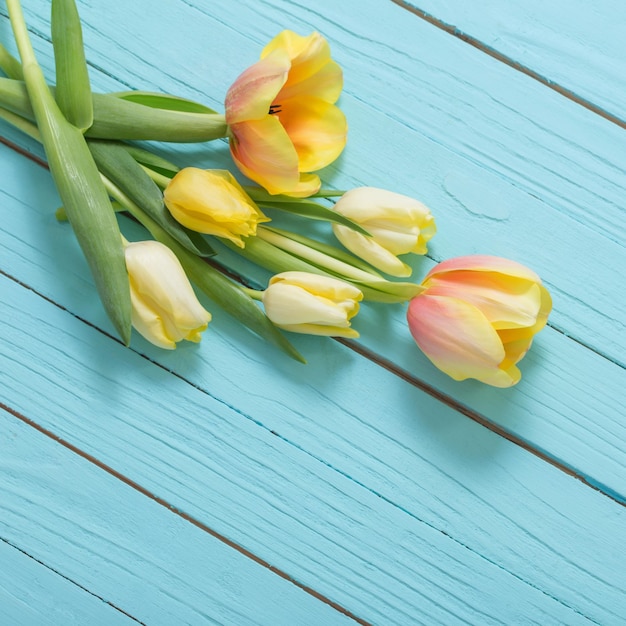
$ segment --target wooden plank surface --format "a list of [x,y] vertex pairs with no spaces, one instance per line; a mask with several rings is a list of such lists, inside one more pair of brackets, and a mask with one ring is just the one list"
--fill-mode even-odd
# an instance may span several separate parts
[[[31,616],[40,620],[47,610],[50,623],[157,624],[294,624],[354,624],[353,620],[204,530],[168,509],[154,497],[149,497],[106,469],[10,414],[2,411],[0,415],[1,467],[3,478],[0,488],[0,548],[8,557],[0,562],[0,591],[24,605],[15,607],[15,620],[2,623],[20,625],[49,623],[44,621],[28,621]],[[6,541],[20,548],[32,558],[8,553]],[[84,598],[76,599],[76,590],[89,589],[92,596],[82,591]],[[59,574],[50,582],[52,569]],[[8,568],[15,563],[17,572]]]
[[89,624],[105,626],[134,626],[137,622],[110,604],[81,588],[71,581],[43,565],[4,540],[0,540],[0,618],[3,624],[36,624],[40,626],[64,624],[68,626]]
[[417,14],[491,54],[528,71],[567,96],[583,100],[583,106],[592,106],[601,115],[605,114],[621,125],[626,124],[626,98],[623,87],[624,77],[623,69],[626,50],[622,29],[626,16],[624,4],[618,0],[604,0],[592,3],[576,0],[545,3],[538,0],[526,0],[522,3],[504,4],[495,0],[485,0],[469,3],[458,0],[394,0],[400,5],[414,9]]
[[[625,556],[614,539],[626,518],[626,510],[612,501],[452,411],[443,411],[436,402],[391,375],[377,376],[381,396],[366,414],[354,412],[355,377],[372,384],[363,363],[334,343],[311,365],[316,382],[329,363],[341,364],[342,380],[353,380],[352,391],[321,391],[281,375],[285,388],[280,395],[261,379],[241,393],[241,381],[259,375],[256,360],[214,335],[206,345],[210,358],[196,355],[194,369],[204,375],[203,389],[169,376],[166,369],[128,351],[52,304],[32,312],[36,295],[10,282],[2,286],[13,304],[2,309],[3,331],[19,349],[7,350],[4,361],[13,363],[13,376],[1,379],[8,403],[15,411],[110,466],[174,508],[280,569],[368,622],[402,624],[412,619],[417,607],[425,623],[453,623],[489,619],[489,612],[512,624],[527,616],[540,623],[575,623],[586,620],[610,621],[626,609],[620,583],[611,578]],[[94,367],[90,355],[106,354],[107,368]],[[147,398],[166,383],[169,391],[148,403]],[[42,329],[39,338],[28,333],[34,325]],[[291,397],[302,396],[297,414]],[[29,398],[27,388],[37,388],[41,394]],[[37,365],[27,356],[41,354]],[[479,462],[489,454],[489,467]],[[227,365],[233,351],[239,358]],[[546,572],[535,571],[538,560]],[[524,508],[517,506],[523,492]],[[13,536],[20,528],[10,525]]]
[[[525,380],[513,390],[495,390],[473,383],[452,383],[419,355],[408,336],[401,306],[394,312],[371,306],[358,316],[363,338],[351,348],[315,338],[295,338],[311,363],[298,368],[217,312],[202,344],[163,354],[137,337],[128,351],[115,342],[69,228],[53,220],[58,200],[47,171],[7,147],[0,146],[2,222],[0,393],[10,454],[3,467],[18,468],[3,488],[0,536],[98,598],[106,598],[138,620],[163,624],[163,615],[196,623],[202,617],[234,623],[342,623],[350,618],[372,623],[619,623],[626,609],[623,542],[626,456],[623,291],[624,150],[620,127],[387,0],[309,5],[283,0],[233,2],[215,12],[199,1],[140,2],[79,5],[94,85],[99,90],[141,87],[188,95],[219,109],[227,86],[281,27],[325,33],[346,73],[346,91],[340,102],[350,121],[349,149],[326,176],[338,188],[370,183],[417,196],[433,208],[440,228],[429,258],[415,263],[417,277],[438,259],[478,251],[513,257],[540,271],[556,298],[552,321],[522,365]],[[51,72],[47,3],[36,0],[25,4],[41,62]],[[228,163],[224,144],[207,149],[197,146],[168,151],[182,161],[211,165]],[[38,524],[36,504],[51,498],[45,525]],[[2,133],[39,154],[39,149],[2,126]],[[264,281],[264,274],[236,264],[251,280]],[[20,463],[28,454],[42,460],[28,471]],[[124,220],[125,233],[141,238],[141,230]],[[7,22],[1,19],[0,35],[7,40]],[[80,477],[69,486],[61,475]],[[209,596],[216,612],[205,610]]]
[[[279,23],[306,31],[316,27],[326,33],[346,71],[346,93],[341,102],[353,129],[346,154],[328,176],[339,187],[370,183],[394,188],[426,200],[438,217],[439,233],[431,248],[434,259],[474,252],[502,254],[527,263],[543,276],[556,298],[551,328],[538,337],[535,349],[523,364],[525,379],[516,390],[492,390],[471,382],[459,385],[438,372],[416,350],[408,334],[401,306],[393,312],[373,308],[360,315],[361,344],[419,382],[443,393],[461,409],[548,455],[551,459],[615,497],[622,499],[626,466],[622,406],[626,404],[623,362],[626,346],[621,267],[626,263],[622,234],[626,163],[620,166],[625,151],[614,149],[624,141],[622,130],[541,85],[388,2],[371,2],[361,21],[356,6],[345,3],[310,12],[298,4],[278,1],[264,5],[243,2],[221,11],[219,19],[199,7],[164,2],[159,17],[147,21],[136,38],[127,37],[135,5],[125,27],[118,28],[127,9],[118,5],[106,9],[86,6],[82,12],[90,37],[85,37],[92,57],[99,60],[102,48],[121,82],[115,84],[110,75],[96,74],[94,81],[100,89],[144,86],[200,98],[216,107],[238,68],[254,60],[262,43],[260,32],[274,33]],[[227,163],[225,147],[205,151],[196,146],[185,158],[210,165]],[[172,24],[167,71],[163,71],[157,41],[165,23]],[[222,51],[219,63],[208,57],[205,37],[192,37],[182,25],[193,23],[193,32],[211,32],[213,46]],[[45,32],[45,11],[29,17]],[[342,15],[351,15],[351,30],[342,29]],[[415,262],[418,277],[431,264]],[[160,68],[141,79],[148,66]],[[594,252],[581,260],[581,249]],[[228,28],[227,18],[242,35]],[[416,164],[406,155],[416,155]]]

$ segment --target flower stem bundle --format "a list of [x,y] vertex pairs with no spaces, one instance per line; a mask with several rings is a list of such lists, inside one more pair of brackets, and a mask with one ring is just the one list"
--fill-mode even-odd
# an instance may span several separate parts
[[[395,192],[364,186],[344,192],[323,188],[319,171],[337,159],[347,143],[347,121],[338,104],[343,85],[343,71],[332,57],[328,43],[318,32],[304,37],[286,29],[264,46],[258,62],[242,72],[225,94],[223,115],[199,103],[172,95],[138,91],[104,94],[92,93],[83,46],[81,25],[74,0],[52,0],[51,25],[57,86],[47,84],[31,45],[19,0],[6,0],[20,60],[0,44],[0,117],[42,143],[63,205],[56,216],[69,220],[89,265],[106,312],[124,344],[130,344],[132,327],[154,345],[173,350],[182,339],[198,343],[212,316],[196,296],[195,288],[262,338],[267,339],[297,361],[305,361],[282,331],[348,338],[359,337],[356,317],[362,302],[408,303],[408,330],[431,363],[457,380],[473,378],[494,386],[512,386],[521,379],[517,365],[531,345],[533,337],[546,323],[551,307],[550,295],[534,272],[514,262],[484,255],[457,258],[438,264],[420,283],[409,280],[413,270],[406,255],[424,255],[437,229],[431,210],[419,201]],[[177,166],[138,141],[199,143],[226,139],[236,170],[254,184],[243,183],[230,171]],[[273,274],[265,289],[255,290],[226,275],[220,251],[225,247]],[[145,227],[152,240],[128,242],[121,233],[115,211],[124,211]]]

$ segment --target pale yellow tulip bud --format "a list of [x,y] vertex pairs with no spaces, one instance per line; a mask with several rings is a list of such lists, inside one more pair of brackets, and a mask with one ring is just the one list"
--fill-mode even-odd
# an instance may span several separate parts
[[277,274],[272,278],[262,298],[266,314],[273,323],[287,331],[309,334],[358,338],[358,333],[350,327],[350,321],[359,311],[359,302],[363,297],[361,290],[348,283],[334,278],[303,272],[294,271]]
[[428,251],[426,245],[436,232],[435,221],[428,207],[415,199],[393,192],[370,187],[361,187],[346,192],[335,205],[335,210],[363,227],[371,235],[368,237],[342,225],[333,224],[333,231],[341,243],[350,251],[378,269],[393,276],[406,277],[411,275],[412,269],[400,260],[397,255],[409,253],[424,254]]
[[200,304],[186,275],[178,259],[168,247],[156,241],[143,241],[125,244],[125,257],[130,283],[132,311],[132,323],[136,330],[150,342],[162,348],[171,349],[176,348],[176,343],[184,339],[195,342],[200,342],[202,332],[206,329],[211,316]]
[[181,170],[173,177],[164,192],[164,202],[174,218],[182,225],[195,231],[228,239],[238,246],[244,248],[243,237],[256,235],[257,223],[270,221],[245,192],[230,172],[223,170],[205,170],[189,167]]

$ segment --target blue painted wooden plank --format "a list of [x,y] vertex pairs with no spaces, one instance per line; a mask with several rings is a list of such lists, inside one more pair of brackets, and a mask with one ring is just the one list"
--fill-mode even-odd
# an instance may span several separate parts
[[[436,371],[414,347],[406,329],[402,306],[393,314],[364,310],[356,324],[363,332],[361,344],[495,424],[549,455],[616,497],[623,495],[626,464],[622,412],[625,390],[623,369],[565,339],[568,334],[621,361],[624,315],[619,296],[605,285],[620,285],[624,245],[610,240],[622,225],[623,172],[610,165],[612,158],[623,158],[610,147],[620,140],[613,126],[546,92],[529,80],[474,51],[464,57],[462,44],[415,18],[412,23],[403,10],[374,2],[368,5],[374,23],[397,25],[398,38],[387,45],[390,26],[380,30],[354,19],[354,33],[340,29],[335,7],[325,7],[327,17],[290,3],[271,4],[258,14],[251,4],[238,4],[240,36],[202,11],[164,2],[162,16],[143,25],[139,43],[126,42],[141,61],[124,67],[125,50],[108,55],[124,82],[138,87],[147,66],[157,66],[158,51],[147,45],[150,29],[159,34],[163,20],[176,25],[171,35],[170,71],[162,73],[163,63],[145,75],[150,87],[180,91],[198,98],[198,89],[222,93],[239,68],[255,58],[264,37],[269,38],[280,24],[299,28],[324,27],[346,68],[347,95],[342,99],[353,129],[346,155],[332,173],[336,183],[349,185],[371,182],[411,193],[429,201],[439,218],[440,232],[431,249],[437,258],[480,251],[513,256],[541,272],[555,294],[554,331],[545,331],[523,364],[525,380],[516,390],[491,390],[474,383],[454,383]],[[91,58],[97,59],[105,38],[115,41],[116,36],[94,7],[84,7],[92,37]],[[202,52],[207,41],[189,36],[184,47],[182,24],[193,21],[193,30],[212,32],[214,46],[222,51],[219,62]],[[595,189],[593,198],[580,199],[581,189],[555,173],[555,169],[584,172],[585,185]],[[568,147],[561,155],[550,132],[533,123],[567,125]],[[42,281],[21,278],[43,290],[53,270],[49,267],[31,269]],[[593,224],[583,224],[562,212],[578,203]],[[205,163],[227,163],[223,146],[203,157]],[[373,63],[368,47],[390,55],[391,61]],[[417,31],[424,48],[413,50],[409,33]],[[429,115],[422,120],[412,112],[420,101]],[[16,248],[11,262],[26,267],[22,252]],[[98,85],[112,87],[113,78],[97,75]],[[422,167],[416,168],[406,155],[419,153]],[[579,263],[581,249],[594,249],[584,264]],[[611,202],[602,203],[599,190],[611,190]],[[415,262],[419,276],[431,264]],[[8,231],[32,228],[27,221],[22,227],[12,223]],[[601,232],[607,213],[611,218],[608,232]],[[459,106],[465,118],[446,119],[446,114],[454,117]],[[503,209],[510,211],[508,219],[495,219]],[[201,148],[194,147],[187,158],[197,158]],[[493,169],[508,163],[506,176]],[[33,201],[38,205],[45,202],[45,192]],[[563,241],[552,241],[554,232],[562,233]],[[396,67],[402,79],[395,78],[389,66]],[[474,78],[483,89],[470,90]],[[472,136],[473,126],[480,127],[480,136]],[[388,90],[373,89],[378,84],[388,84]],[[549,152],[553,165],[544,168]],[[532,139],[520,142],[520,132]],[[599,207],[592,215],[587,206]],[[561,200],[553,205],[554,192]]]
[[491,0],[468,3],[458,0],[398,0],[398,4],[410,6],[440,23],[440,27],[449,27],[457,31],[457,36],[470,36],[476,45],[483,45],[495,53],[504,55],[513,61],[538,74],[558,88],[563,88],[596,105],[625,122],[626,97],[623,86],[623,61],[626,56],[626,47],[622,29],[626,16],[624,4],[618,0],[603,0],[592,4],[581,0],[544,3],[537,0],[527,0],[522,3],[503,3]]
[[[196,526],[10,414],[2,411],[0,415],[1,467],[3,478],[0,484],[0,535],[41,562],[36,563],[0,541],[0,616],[10,616],[7,625],[54,624],[222,624],[352,624],[356,622]],[[77,584],[116,606],[118,610],[77,588]],[[52,574],[48,566],[74,583]],[[76,598],[75,589],[88,599]],[[90,413],[83,418],[96,418],[98,414]],[[126,617],[119,610],[127,611],[133,619]]]
[[0,539],[0,623],[8,625],[20,625],[57,626],[61,624],[68,626],[90,624],[97,626],[132,626],[137,624],[136,620],[118,610],[110,604],[80,588],[75,584],[39,563],[13,546]]
[[[477,241],[471,244],[484,251],[485,243],[507,251],[507,257],[514,252],[525,255],[523,259],[539,270],[535,261],[539,259],[541,267],[551,269],[552,258],[540,248],[552,245],[550,255],[556,255],[555,244],[547,239],[532,239],[535,231],[521,222],[538,223],[538,215],[545,219],[545,212],[548,211],[548,231],[559,228],[573,241],[589,246],[589,240],[601,250],[605,259],[621,259],[613,250],[603,245],[608,239],[612,228],[614,234],[618,234],[620,204],[614,200],[600,201],[603,180],[606,186],[617,199],[620,186],[614,183],[605,156],[609,154],[608,146],[615,136],[610,133],[602,135],[604,127],[593,123],[582,132],[577,127],[589,120],[570,109],[555,105],[551,98],[536,98],[537,106],[528,106],[521,94],[527,97],[526,82],[511,79],[508,72],[501,73],[490,63],[483,64],[477,57],[470,57],[471,63],[463,60],[462,48],[446,50],[448,44],[434,45],[428,51],[426,79],[421,74],[424,64],[417,66],[420,71],[414,69],[411,66],[420,60],[403,41],[407,38],[409,26],[399,24],[399,17],[391,20],[391,26],[378,39],[360,22],[365,21],[365,16],[355,24],[355,35],[341,29],[333,7],[322,7],[329,17],[324,23],[320,17],[307,9],[291,8],[292,14],[299,13],[299,23],[323,23],[325,30],[342,35],[336,37],[346,67],[357,70],[356,78],[371,76],[348,90],[348,98],[343,98],[350,115],[353,132],[356,124],[356,141],[352,143],[341,166],[354,173],[356,167],[348,167],[351,162],[363,168],[356,176],[348,177],[347,173],[337,174],[334,180],[341,184],[343,180],[355,183],[387,180],[385,186],[405,184],[408,179],[411,182],[409,188],[401,188],[405,193],[427,189],[427,200],[443,199],[437,205],[450,211],[450,218],[440,223],[445,225],[441,232],[455,232],[455,239],[442,247],[433,248],[436,255],[446,255],[446,250],[454,250],[455,255],[467,250],[459,250],[459,241],[465,246],[467,232],[476,232]],[[387,458],[394,459],[391,468],[380,468],[376,459],[380,458],[381,433],[371,430],[385,415],[383,398],[392,408],[391,423],[403,416],[408,420],[409,410],[397,408],[390,394],[384,395],[377,407],[368,409],[373,413],[362,415],[356,412],[349,422],[351,427],[359,417],[363,422],[359,428],[342,431],[337,438],[330,438],[331,444],[337,446],[337,451],[330,453],[324,443],[324,433],[314,429],[306,435],[298,431],[302,428],[302,419],[296,419],[286,408],[277,416],[275,412],[275,400],[272,403],[269,398],[265,402],[263,414],[279,432],[285,432],[285,413],[290,418],[288,429],[290,438],[307,450],[316,450],[319,459],[333,464],[352,477],[358,477],[368,488],[384,494],[396,504],[417,515],[415,501],[423,494],[417,492],[409,477],[426,475],[426,483],[439,484],[429,472],[418,472],[425,468],[413,465],[411,451],[407,451],[400,444],[409,439],[413,445],[415,432],[409,429],[408,435],[396,425],[391,427],[391,433],[386,432],[389,427],[386,420],[384,435],[391,436],[395,443],[384,449],[381,462]],[[577,259],[578,250],[562,250],[557,241],[556,247],[559,254],[566,254],[554,272],[548,272],[552,284],[559,289],[563,304],[558,310],[558,319],[567,321],[562,325],[568,332],[572,329],[579,331],[579,337],[593,344],[585,324],[599,331],[600,339],[594,344],[598,349],[604,349],[611,334],[619,330],[620,317],[614,314],[615,304],[607,294],[598,300],[598,311],[589,314],[589,301],[604,290],[592,284],[590,295],[585,284],[585,294],[579,285],[575,285],[569,270]],[[536,550],[528,549],[529,545],[519,539],[516,533],[515,550],[508,549],[506,523],[500,517],[494,522],[489,510],[469,499],[475,506],[465,507],[487,527],[483,535],[457,519],[464,507],[459,507],[458,511],[428,517],[435,528],[453,527],[455,536],[460,543],[467,539],[477,552],[497,563],[505,563],[510,571],[521,566],[524,580],[535,580],[529,565],[518,561],[529,554],[539,554],[542,558],[538,560],[545,564],[545,553],[538,547],[540,542],[534,544]],[[576,406],[559,409],[558,405],[569,388],[577,392],[576,398],[583,396],[582,382],[594,361],[585,361],[585,366],[571,356],[579,354],[564,350],[564,362],[576,361],[576,367],[568,385],[562,380],[552,394],[546,384],[540,394],[534,385],[527,394],[513,396],[521,400],[514,417],[520,422],[536,412],[536,419],[531,424],[521,424],[522,431],[534,442],[543,441],[546,447],[553,449],[552,441],[547,437],[541,419],[555,414],[557,422],[560,418],[564,433],[558,437],[558,449],[568,455],[569,419],[578,418],[576,413],[595,408],[585,399],[576,412]],[[225,53],[233,55],[220,71],[232,78],[235,63],[241,63],[241,55],[248,51],[250,62],[256,55],[266,32],[269,38],[274,31],[278,12],[292,6],[279,3],[264,14],[254,16],[254,20],[249,15],[240,22],[243,37],[236,36],[233,30],[225,27],[216,39],[231,44],[234,40],[238,46],[237,55],[233,50]],[[158,19],[164,19],[169,27],[172,24],[191,24],[197,36],[202,31],[213,32],[212,23],[208,18],[187,11],[187,8],[164,3],[167,15]],[[432,463],[435,451],[441,456],[441,470],[451,471],[446,465],[452,465],[452,472],[461,481],[469,475],[476,477],[463,464],[467,459],[458,459],[456,455],[445,456],[447,449],[443,441],[424,438],[423,446],[431,445],[429,459]],[[499,412],[508,412],[511,395],[493,395],[475,386],[455,386],[455,397],[487,405],[492,398],[502,398],[496,406]],[[607,437],[620,454],[619,444],[615,447],[620,421],[605,421],[600,415],[594,430],[598,431],[592,447],[593,458],[602,461],[603,439]],[[567,137],[573,137],[574,147],[567,151],[567,160],[561,154],[559,138],[533,128],[534,119],[559,122],[561,132],[568,129]],[[68,302],[67,293],[81,295],[84,301],[84,293],[93,293],[88,279],[81,277],[62,286],[57,283],[48,286],[57,301]],[[576,197],[577,185],[562,175],[570,169],[574,173],[585,170],[585,166],[592,165],[595,161],[586,154],[589,148],[602,148],[598,151],[597,163],[606,162],[595,172],[588,166],[585,174],[584,198]],[[168,356],[164,362],[191,378],[207,385],[202,373],[207,370],[191,371],[196,362],[189,363],[184,359],[189,353]],[[595,203],[608,219],[608,226],[592,214],[592,228],[602,232],[595,233],[585,224],[573,223],[575,217],[579,222],[584,222],[582,209],[590,197],[598,201]],[[492,225],[487,216],[498,211],[501,197],[507,201],[511,195],[514,212],[518,219],[503,223],[496,219]],[[386,50],[382,63],[384,68],[394,65],[402,80],[388,76],[389,72],[376,73],[376,66],[367,55],[371,56],[370,46],[374,46],[375,51]],[[256,383],[257,392],[264,398],[271,383],[267,373],[258,367],[249,367],[247,374],[249,378],[258,377],[264,386]],[[599,260],[592,259],[587,278],[600,274],[606,282],[618,278],[618,270],[603,269]],[[487,84],[490,88],[483,94],[470,90],[472,71],[485,69],[487,77],[481,85]],[[457,455],[468,455],[466,448],[467,432],[460,429],[454,446],[448,438],[443,439]],[[242,364],[232,358],[222,359],[226,375],[236,382]],[[405,156],[414,152],[424,155],[424,170],[416,176]],[[198,54],[193,54],[194,65],[186,76],[196,84],[193,73],[208,75],[208,63],[197,63]],[[481,208],[484,188],[495,189],[495,194],[488,203],[490,211],[480,216],[472,215]],[[233,400],[233,406],[240,406],[241,385],[226,386],[226,391],[219,390]],[[298,384],[279,391],[288,396],[284,402],[291,406],[301,396]],[[151,69],[149,71],[155,84],[176,86],[180,83]],[[32,258],[38,258],[30,252],[8,262],[23,269],[33,264]],[[505,506],[500,499],[504,497],[499,490],[491,504],[499,516],[503,507],[508,512],[513,505],[505,498]],[[551,525],[544,521],[539,536],[542,540],[546,533],[551,539],[548,543],[557,551],[556,530],[547,530]],[[76,312],[88,311],[100,319],[97,302],[81,304],[70,308]],[[189,66],[189,58],[179,49],[168,68]],[[576,576],[571,575],[567,567],[561,562],[561,569],[567,570],[566,597],[573,598]],[[426,48],[440,41],[436,37],[430,38],[427,32],[417,31],[419,37],[411,30],[413,38],[423,42]],[[371,7],[373,11],[366,17],[376,24],[376,30],[380,31],[385,20],[380,20],[382,12],[378,12],[374,2]],[[502,555],[499,549],[490,546],[487,538],[492,530],[507,547]],[[480,457],[488,455],[486,451],[497,444],[481,439],[475,454]],[[429,113],[424,120],[414,120],[411,114],[416,102]],[[329,362],[343,364],[342,358],[329,351],[327,343],[318,349],[330,357]],[[382,383],[372,375],[370,379],[359,384],[359,389],[366,390]],[[136,74],[138,86],[145,84],[141,81],[144,65],[150,69],[154,63],[142,61]],[[538,506],[526,516],[543,519],[546,505]],[[252,406],[252,400],[247,400],[246,411],[252,418],[258,419],[259,408]],[[577,436],[571,437],[578,458],[583,458],[584,445],[581,446]],[[324,389],[320,363],[311,376]],[[304,405],[303,414],[311,421],[319,417],[313,409]],[[548,581],[540,575],[540,588],[554,590],[552,586],[562,584]],[[358,401],[352,396],[351,402],[346,404],[339,391],[335,392],[345,407],[358,406]],[[459,493],[447,483],[449,501],[456,501]],[[365,452],[358,452],[356,461],[352,456],[356,453],[349,443],[356,440]],[[340,412],[327,411],[337,422],[347,418]],[[491,477],[501,479],[501,473],[510,471],[510,466],[506,464]],[[53,244],[43,250],[50,258],[57,258]],[[609,384],[618,387],[620,379],[617,374],[609,375]],[[569,514],[567,497],[560,504],[562,515]],[[463,197],[461,204],[471,208],[458,208],[450,198]],[[587,136],[597,131],[603,136],[596,143]],[[49,267],[34,272],[43,276],[55,272]],[[52,221],[34,227],[53,231]],[[456,107],[463,112],[463,119],[457,121],[453,114]],[[255,358],[265,364],[266,360],[260,350],[255,350]],[[615,315],[606,328],[599,325],[608,316]],[[303,396],[311,403],[317,398],[311,391]],[[481,483],[480,496],[488,500],[484,482]],[[151,28],[158,27],[156,18],[146,30],[146,42]],[[589,558],[595,567],[594,550],[587,547]],[[589,598],[573,600],[581,605],[589,606]],[[531,139],[522,141],[514,131],[520,131]],[[389,171],[379,171],[381,161],[388,163]],[[400,82],[404,85],[414,83],[410,90],[399,90]],[[233,344],[242,352],[245,348],[238,338]],[[452,427],[446,419],[439,428],[456,428],[457,422]],[[556,214],[571,211],[570,217],[564,220]],[[543,362],[539,360],[537,377],[542,377]],[[132,22],[138,20],[139,13],[125,26],[132,32]],[[480,463],[484,472],[493,468],[491,464]],[[544,478],[538,471],[534,476],[539,485]],[[194,45],[198,51],[198,44],[187,43],[187,56]],[[507,232],[507,226],[515,226],[517,235]],[[20,244],[13,241],[9,230],[9,245],[19,247]],[[446,62],[439,66],[433,60],[438,56]],[[395,39],[388,33],[397,28],[399,35]],[[494,418],[507,424],[507,415]],[[516,520],[526,532],[531,532],[528,526]],[[338,402],[336,397],[331,393],[328,402]],[[303,341],[301,344],[318,346],[319,343]],[[533,98],[543,92],[529,90]],[[518,457],[506,460],[516,466]],[[528,192],[535,193],[539,199],[535,202]],[[517,478],[521,470],[518,466],[513,473]],[[182,8],[175,16],[167,12]],[[571,129],[568,127],[569,122],[558,120],[562,115],[564,120],[571,120]],[[292,371],[278,368],[285,376]],[[577,508],[573,513],[575,519],[581,514]],[[363,36],[366,45],[355,40]],[[541,409],[541,404],[548,403],[548,410]],[[367,97],[368,102],[360,103],[359,98]],[[387,144],[383,140],[391,137],[394,141]],[[553,169],[542,171],[547,163]],[[550,350],[562,344],[549,344]],[[243,14],[241,6],[232,7]],[[516,195],[515,188],[522,188],[523,191]],[[503,116],[507,123],[503,125],[499,123]],[[464,127],[470,122],[476,129]],[[603,396],[601,387],[597,391],[599,397]],[[620,476],[617,469],[612,479]],[[176,29],[173,29],[172,41],[176,36]],[[414,446],[421,454],[422,446]],[[578,545],[588,546],[582,539]],[[421,365],[414,367],[421,374]],[[557,401],[550,398],[557,392]],[[348,381],[347,372],[341,380]],[[104,45],[99,44],[98,49],[105,50]],[[352,376],[358,380],[358,370]],[[559,566],[548,568],[555,572]],[[452,182],[447,179],[451,170]],[[509,445],[504,448],[508,457]],[[490,239],[497,238],[496,243],[491,243]],[[576,303],[576,296],[582,301],[579,304]],[[609,404],[610,412],[616,406]],[[507,95],[511,89],[514,97]],[[612,466],[619,469],[619,462]],[[425,498],[432,506],[432,499]],[[455,99],[455,87],[459,97]],[[220,355],[229,352],[226,348]],[[365,62],[358,59],[363,55]],[[380,378],[388,383],[387,377]],[[191,14],[195,19],[189,22]],[[457,71],[458,64],[463,71]],[[524,105],[521,108],[516,99]],[[576,313],[580,319],[573,319]],[[300,386],[306,383],[300,379]],[[433,409],[433,415],[440,413]],[[526,517],[525,524],[531,523]],[[131,67],[130,73],[137,71]],[[402,479],[396,480],[398,473]],[[532,483],[522,481],[527,486]],[[119,70],[120,75],[127,71]],[[291,22],[291,18],[282,18]],[[469,200],[463,194],[469,194]],[[486,477],[478,475],[484,481]],[[606,598],[609,605],[611,598]],[[448,152],[452,148],[454,154]]]
[[625,559],[621,538],[626,518],[625,508],[467,419],[334,342],[327,342],[307,367],[296,371],[290,363],[276,360],[269,365],[243,335],[230,342],[228,333],[211,332],[200,346],[175,351],[164,360],[147,346],[145,359],[28,290],[3,277],[2,336],[6,337],[0,380],[4,403],[125,475],[165,501],[370,622],[406,624],[417,611],[425,623],[496,622],[517,623],[523,618],[541,623],[616,622],[626,609],[625,581],[615,577]]

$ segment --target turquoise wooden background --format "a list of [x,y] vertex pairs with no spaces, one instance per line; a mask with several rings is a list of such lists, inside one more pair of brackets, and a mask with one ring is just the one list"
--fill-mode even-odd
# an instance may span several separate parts
[[[554,296],[554,313],[522,365],[523,381],[514,389],[498,390],[473,382],[456,383],[434,369],[411,342],[402,308],[364,307],[356,323],[363,336],[356,343],[295,336],[310,364],[299,367],[217,310],[201,345],[163,353],[136,336],[129,350],[115,340],[71,231],[53,217],[59,201],[39,148],[3,123],[0,150],[0,325],[0,623],[5,624],[462,624],[622,624],[626,613],[626,386],[625,209],[626,187],[625,6],[615,0],[538,2],[345,0],[341,1],[239,0],[223,4],[193,0],[78,1],[93,86],[98,91],[149,89],[185,95],[221,110],[224,93],[240,71],[255,61],[263,45],[283,28],[324,33],[345,72],[345,89],[340,102],[350,123],[349,147],[324,178],[340,189],[368,183],[411,195],[431,206],[440,227],[427,258],[414,261],[416,279],[443,258],[481,252],[514,258],[538,271]],[[23,0],[40,63],[53,79],[48,1]],[[170,158],[207,167],[228,164],[227,146],[161,147]],[[242,273],[262,284],[266,274],[228,257]],[[11,41],[5,7],[0,8],[0,38]],[[144,236],[137,226],[123,222],[128,238]]]

